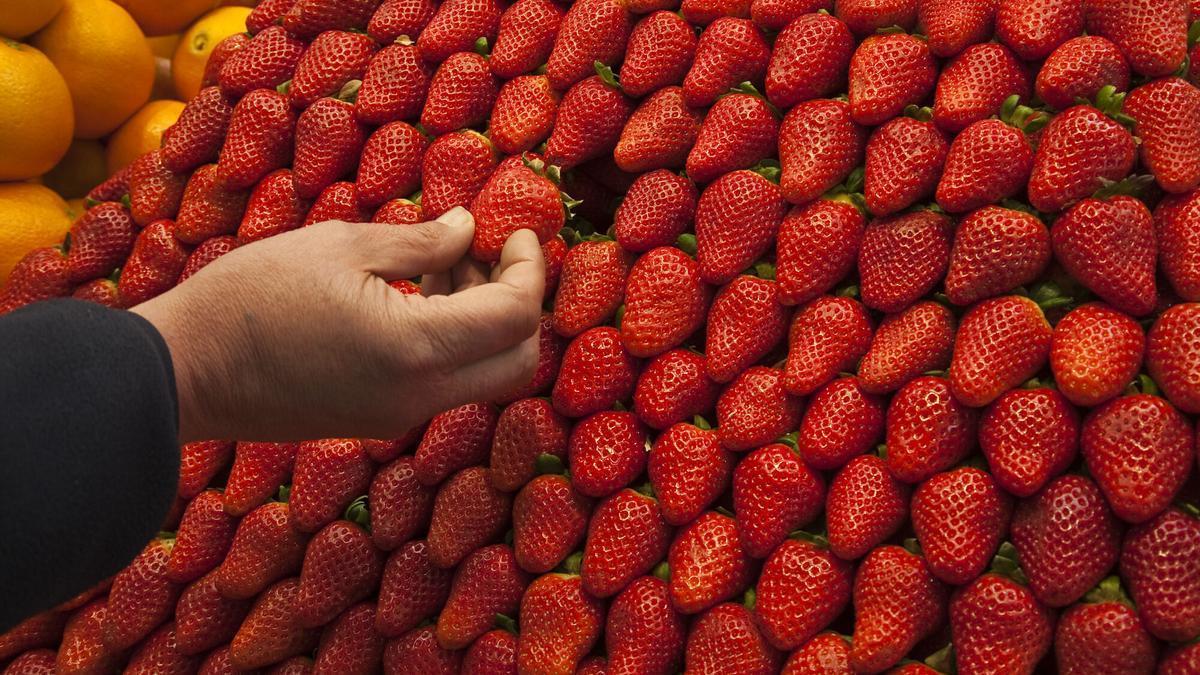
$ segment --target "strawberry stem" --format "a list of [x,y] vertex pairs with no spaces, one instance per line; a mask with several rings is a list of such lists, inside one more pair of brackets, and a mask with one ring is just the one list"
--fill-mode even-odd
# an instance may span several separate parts
[[513,634],[518,634],[518,629],[516,621],[512,618],[504,614],[496,613],[494,619],[494,625],[498,628]]
[[1083,599],[1087,602],[1095,604],[1111,602],[1119,603],[1132,608],[1133,603],[1123,590],[1119,576],[1113,575],[1102,580],[1097,587],[1088,592]]
[[652,575],[657,578],[665,582],[669,582],[670,578],[670,565],[665,561],[658,564],[653,570]]
[[605,85],[618,90],[622,90],[618,77],[609,66],[598,60],[595,60],[593,66],[595,71]]
[[704,417],[700,415],[696,415],[693,419],[693,425],[699,429],[704,431],[708,431],[712,429],[711,425]]
[[290,485],[281,485],[278,490],[276,496],[276,501],[283,502],[288,502],[290,497],[291,487]]
[[345,511],[344,518],[359,525],[365,530],[370,532],[370,515],[367,496],[360,496],[351,503]]
[[536,458],[535,463],[538,473],[544,475],[561,475],[565,473],[565,468],[562,459],[555,455],[548,453],[542,453]]
[[562,563],[562,568],[566,574],[574,575],[578,575],[581,569],[581,564],[583,556],[583,552],[575,552],[568,556]]
[[1022,585],[1027,585],[1028,579],[1019,565],[1017,551],[1011,543],[1005,542],[1000,547],[993,559],[992,572],[1005,576]]

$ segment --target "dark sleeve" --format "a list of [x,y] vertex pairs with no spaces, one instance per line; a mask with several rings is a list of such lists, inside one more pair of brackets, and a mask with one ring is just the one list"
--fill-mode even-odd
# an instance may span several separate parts
[[0,632],[32,614],[63,602],[119,571],[139,552],[161,526],[174,499],[178,479],[177,406],[173,370],[168,349],[158,332],[140,316],[78,300],[42,302],[0,317],[0,600]]

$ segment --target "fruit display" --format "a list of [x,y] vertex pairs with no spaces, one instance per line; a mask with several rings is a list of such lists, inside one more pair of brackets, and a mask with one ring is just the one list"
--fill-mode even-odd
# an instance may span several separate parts
[[[532,229],[543,244],[548,273],[536,378],[503,398],[450,409],[399,439],[317,439],[297,444],[217,440],[184,445],[177,502],[162,532],[116,577],[0,637],[4,673],[597,673],[1200,674],[1200,479],[1196,424],[1200,401],[1200,2],[1181,0],[369,0],[262,0],[192,75],[198,86],[156,146],[139,133],[117,134],[130,159],[91,191],[66,240],[41,243],[17,263],[0,295],[0,312],[68,295],[123,309],[163,293],[235,247],[328,219],[408,225],[468,206],[477,222],[470,256],[491,263],[514,230]],[[397,293],[418,292],[417,280],[395,280]],[[55,57],[54,32],[33,41]]]

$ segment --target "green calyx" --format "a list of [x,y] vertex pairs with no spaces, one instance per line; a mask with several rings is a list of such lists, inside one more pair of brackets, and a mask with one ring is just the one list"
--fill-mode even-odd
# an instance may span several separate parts
[[845,298],[857,299],[860,294],[860,288],[856,285],[852,284],[837,290],[834,296]]
[[993,559],[992,572],[1007,577],[1020,584],[1027,585],[1028,579],[1019,565],[1017,551],[1011,543],[1004,542]]
[[780,179],[781,171],[780,163],[776,160],[764,160],[756,166],[749,170],[778,185]]
[[1027,135],[1032,135],[1044,128],[1052,117],[1045,111],[1021,104],[1019,95],[1013,94],[1002,105],[999,119],[1007,124],[1022,131]]
[[745,608],[752,611],[756,608],[757,595],[755,589],[749,588],[744,592],[742,603]]
[[1074,303],[1074,299],[1068,296],[1064,295],[1062,289],[1055,283],[1051,281],[1049,281],[1036,285],[1029,296],[1043,311],[1070,306]]
[[339,91],[335,97],[341,101],[352,104],[356,102],[360,90],[363,83],[358,78],[347,82]]
[[766,280],[774,280],[776,277],[776,265],[764,261],[755,264],[748,273],[755,277]]
[[281,485],[278,490],[275,497],[276,501],[287,503],[290,500],[291,485]]
[[1188,35],[1188,43],[1190,49],[1198,43],[1200,43],[1200,20],[1193,22],[1189,28]]
[[1143,197],[1148,189],[1155,184],[1156,180],[1153,175],[1143,174],[1130,176],[1120,181],[1101,178],[1101,187],[1091,196],[1096,199],[1105,200],[1119,196]]
[[1084,600],[1089,603],[1097,604],[1111,602],[1119,603],[1131,608],[1134,606],[1131,600],[1122,588],[1120,578],[1115,575],[1106,578],[1100,582],[1098,586],[1090,591],[1084,596]]
[[676,242],[676,246],[685,253],[692,257],[695,257],[697,250],[697,242],[695,234],[687,233],[679,236]]
[[749,81],[745,81],[732,88],[727,92],[718,98],[734,95],[747,95],[761,100],[766,106],[777,120],[783,118],[783,113],[774,105]]
[[610,87],[618,90],[622,90],[617,74],[613,71],[611,67],[596,59],[593,64],[593,68],[604,84]]
[[490,56],[490,47],[488,39],[485,37],[481,37],[477,39],[473,45],[473,51],[478,54],[485,57]]
[[777,443],[785,445],[794,451],[798,451],[798,431],[794,431],[777,439]]
[[704,417],[700,415],[696,415],[693,419],[692,425],[701,430],[706,431],[712,430],[712,426]]
[[923,663],[927,666],[942,673],[955,673],[955,659],[953,645],[948,643],[946,646],[929,656]]
[[370,514],[368,501],[368,497],[364,495],[357,498],[348,506],[343,517],[347,520],[355,523],[367,531],[370,532]]
[[566,473],[566,468],[561,458],[555,455],[547,453],[541,453],[535,461],[536,470],[541,475],[562,475]]
[[504,614],[498,613],[494,617],[494,625],[498,628],[513,634],[518,634],[518,629],[516,621],[512,618]]
[[1137,377],[1126,389],[1126,395],[1144,394],[1158,396],[1160,392],[1159,388],[1155,381],[1147,374],[1141,372]]
[[1135,120],[1122,112],[1126,96],[1125,92],[1118,92],[1114,85],[1106,85],[1097,93],[1094,102],[1084,100],[1076,101],[1082,104],[1091,104],[1106,115],[1127,127],[1132,128],[1136,125]]
[[292,82],[291,80],[287,80],[276,87],[276,92],[284,96],[288,96]]
[[581,569],[583,555],[582,551],[570,554],[561,564],[561,568],[565,574],[578,575]]
[[826,535],[818,533],[810,532],[801,530],[797,530],[789,534],[789,539],[808,543],[819,548],[826,549],[830,546]]
[[932,108],[919,106],[914,104],[910,104],[903,111],[903,115],[921,122],[929,122],[933,119]]
[[665,561],[658,564],[653,570],[652,575],[657,578],[665,582],[669,582],[670,578],[670,569],[669,564]]
[[863,190],[865,173],[864,168],[860,166],[852,171],[843,183],[835,187],[822,197],[827,200],[848,204],[854,207],[864,216],[868,215]]

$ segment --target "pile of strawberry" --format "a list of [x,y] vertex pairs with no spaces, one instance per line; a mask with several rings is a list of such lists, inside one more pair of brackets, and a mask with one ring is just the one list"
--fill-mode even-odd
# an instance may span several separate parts
[[400,440],[329,439],[293,444],[211,441],[184,446],[177,508],[162,534],[109,583],[0,637],[5,673],[195,672],[464,673],[936,673],[1200,673],[1200,526],[1195,417],[1200,409],[1200,94],[1188,77],[1188,25],[1200,3],[1183,0],[581,0],[443,0],[265,0],[213,54],[203,88],[156,150],[98,188],[64,246],[33,251],[12,274],[0,310],[67,294],[125,308],[164,292],[235,246],[327,219],[411,224],[468,205],[478,222],[472,256],[491,262],[515,228],[536,230],[549,262],[537,377],[507,398],[450,409]]

